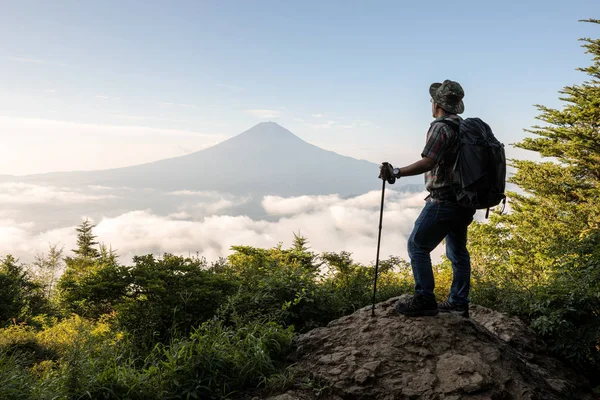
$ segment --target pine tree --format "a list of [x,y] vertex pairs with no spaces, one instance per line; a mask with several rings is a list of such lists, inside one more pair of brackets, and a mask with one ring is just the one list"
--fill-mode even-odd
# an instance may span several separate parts
[[[596,254],[600,251],[597,232],[600,224],[600,111],[600,39],[583,38],[583,46],[592,56],[593,63],[590,67],[578,69],[589,75],[590,79],[579,85],[566,86],[561,92],[561,100],[567,104],[560,110],[540,105],[536,106],[540,112],[538,119],[545,123],[526,130],[534,135],[517,143],[516,147],[537,152],[542,156],[551,160],[538,162],[529,160],[510,160],[517,171],[509,180],[518,185],[526,193],[509,193],[509,202],[512,210],[510,214],[502,216],[495,215],[489,225],[474,225],[473,243],[478,245],[474,253],[474,264],[482,271],[491,267],[506,268],[503,272],[518,274],[525,286],[545,281],[551,277],[557,263]],[[585,20],[591,23],[600,24],[600,20]]]
[[85,258],[89,258],[96,259],[100,257],[100,252],[92,246],[96,246],[99,243],[95,241],[96,237],[91,230],[96,226],[91,224],[87,218],[77,229],[78,234],[77,241],[78,249],[71,250],[80,257]]
[[[565,108],[559,110],[537,105],[541,115],[537,118],[546,123],[544,126],[536,126],[527,131],[537,136],[533,138],[527,138],[516,145],[520,148],[537,152],[544,157],[552,157],[554,161],[539,163],[520,160],[512,163],[518,170],[512,181],[534,196],[525,200],[521,195],[516,202],[525,207],[535,204],[556,209],[551,218],[563,226],[561,231],[577,235],[582,239],[598,228],[600,221],[598,202],[600,191],[600,39],[583,38],[583,46],[587,53],[592,55],[592,66],[577,69],[589,75],[589,79],[579,85],[566,86],[561,92],[561,100],[566,102]],[[580,246],[573,247],[573,236],[565,237],[559,233],[558,239],[563,243],[555,248],[564,253],[572,253],[576,249],[581,250]],[[600,24],[600,20],[586,20],[585,22]]]
[[104,314],[114,311],[114,305],[123,295],[128,285],[129,272],[127,267],[119,265],[117,252],[112,247],[102,243],[97,250],[94,246],[98,245],[92,232],[93,226],[87,219],[78,228],[78,248],[74,250],[75,256],[64,258],[66,268],[57,285],[59,304],[66,313],[74,313],[91,318],[97,318]]
[[118,265],[118,256],[117,251],[112,249],[112,245],[107,246],[104,242],[100,246],[100,253],[99,260],[102,264],[107,265]]
[[64,309],[68,312],[74,312],[83,315],[87,309],[86,302],[90,294],[81,288],[85,285],[85,281],[98,272],[103,267],[102,260],[102,254],[94,246],[98,245],[96,237],[91,230],[95,227],[87,218],[77,229],[77,249],[72,250],[76,255],[65,257],[65,272],[60,278],[57,285],[60,301]]
[[308,239],[300,234],[293,233],[294,237],[292,249],[299,252],[306,252],[309,250],[308,243]]
[[[489,298],[481,297],[477,301],[485,301],[523,316],[537,332],[546,335],[553,349],[558,353],[581,365],[600,365],[600,355],[596,346],[600,341],[600,322],[597,317],[600,313],[600,191],[600,39],[582,38],[583,46],[592,57],[592,66],[577,69],[587,74],[589,79],[582,83],[565,87],[560,93],[565,107],[557,109],[536,105],[540,113],[538,119],[544,123],[525,130],[534,135],[517,143],[516,147],[539,153],[544,158],[541,162],[528,160],[510,160],[517,172],[509,179],[525,192],[508,194],[511,212],[505,215],[493,215],[489,223],[473,224],[470,236],[470,250],[476,283]],[[600,20],[584,20],[599,25]]]
[[53,296],[54,292],[58,277],[59,277],[64,267],[63,256],[63,247],[59,248],[57,243],[49,246],[48,254],[38,254],[33,262],[34,272],[37,279],[45,289],[44,289],[46,297],[50,300]]
[[0,260],[0,327],[4,327],[11,323],[26,321],[38,314],[48,312],[46,299],[43,295],[41,286],[32,280],[27,270],[25,265],[19,263],[17,259],[10,255],[8,255]]

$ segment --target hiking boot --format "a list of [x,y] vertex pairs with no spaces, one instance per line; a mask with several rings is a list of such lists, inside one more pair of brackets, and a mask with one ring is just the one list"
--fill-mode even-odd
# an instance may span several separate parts
[[461,304],[457,304],[453,303],[449,300],[446,301],[438,304],[438,308],[440,312],[447,313],[451,313],[462,316],[462,317],[469,318],[469,303]]
[[406,302],[402,302],[398,301],[395,306],[396,311],[400,314],[404,315],[408,317],[427,316],[434,316],[438,314],[438,307],[436,302],[434,298],[430,299],[416,293],[412,298],[408,299]]

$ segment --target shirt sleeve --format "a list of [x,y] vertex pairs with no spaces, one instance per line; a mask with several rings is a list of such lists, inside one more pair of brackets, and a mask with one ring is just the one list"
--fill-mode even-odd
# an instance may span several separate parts
[[448,134],[449,127],[442,123],[434,123],[430,128],[427,137],[427,142],[420,156],[430,158],[438,163],[443,160],[445,154],[449,146],[450,137]]

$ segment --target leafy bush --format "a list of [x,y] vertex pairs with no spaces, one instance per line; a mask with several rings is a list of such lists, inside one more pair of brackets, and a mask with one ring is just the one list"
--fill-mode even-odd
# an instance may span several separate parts
[[184,337],[203,322],[213,317],[228,295],[234,291],[234,284],[224,276],[213,272],[204,260],[188,258],[166,254],[162,258],[156,259],[151,255],[133,258],[135,265],[130,269],[131,284],[126,295],[116,307],[118,326],[129,333],[129,337],[137,348],[148,351],[158,342],[167,344],[174,334]]
[[600,265],[590,264],[585,268],[575,271],[565,271],[546,283],[529,287],[525,290],[517,287],[495,287],[495,298],[488,299],[488,306],[502,309],[521,318],[529,324],[531,329],[545,339],[551,350],[556,354],[581,370],[588,369],[587,371],[600,369],[600,354],[597,347],[600,342],[600,276]]
[[[242,316],[247,321],[255,319],[267,318],[286,326],[293,326],[300,333],[325,324],[332,320],[353,312],[371,303],[373,294],[374,268],[355,263],[348,252],[328,253],[318,256],[305,249],[306,240],[297,236],[295,245],[289,249],[283,249],[279,246],[271,249],[262,249],[246,246],[234,246],[235,253],[229,257],[228,262],[223,268],[223,273],[233,282],[238,284],[237,290],[219,310],[219,315],[225,319]],[[382,301],[412,289],[412,284],[407,279],[410,268],[405,261],[393,257],[380,263],[376,302]]]
[[[122,333],[111,331],[108,322],[95,322],[74,316],[40,332],[24,326],[9,327],[0,332],[0,397],[14,399],[96,398],[114,399],[118,398],[141,399],[225,398],[240,390],[265,387],[282,376],[281,372],[285,365],[284,358],[291,346],[293,330],[273,323],[255,323],[227,326],[218,321],[206,322],[186,338],[174,339],[169,345],[158,344],[144,360],[134,358]],[[37,357],[32,357],[31,349],[44,349]]]
[[269,377],[278,373],[284,356],[291,346],[293,332],[291,328],[285,329],[274,323],[254,323],[232,327],[228,327],[217,321],[211,321],[204,324],[187,338],[173,341],[169,346],[161,345],[157,346],[149,357],[145,369],[148,379],[145,383],[153,388],[157,398],[164,399],[197,398],[209,398],[213,399],[228,398],[238,391],[249,388],[264,387]]
[[67,315],[74,313],[89,318],[98,319],[104,314],[112,313],[118,304],[123,301],[131,284],[131,278],[129,268],[111,262],[107,263],[101,260],[83,259],[69,260],[67,270],[60,280],[58,285],[61,303]]
[[243,317],[247,321],[266,318],[288,326],[293,325],[299,330],[320,325],[328,315],[324,302],[321,298],[323,294],[317,283],[317,267],[311,262],[306,261],[305,253],[282,249],[278,247],[271,249],[261,249],[245,246],[236,246],[234,254],[229,257],[229,261],[223,272],[229,280],[237,285],[237,291],[220,307],[219,315],[227,320]]
[[41,331],[37,332],[30,326],[12,326],[0,331],[0,375],[9,373],[6,369],[15,369],[14,374],[9,376],[4,384],[8,387],[19,386],[25,381],[30,398],[35,399],[80,397],[84,393],[92,391],[103,384],[102,379],[107,369],[125,353],[120,334],[111,331],[108,323],[86,320],[78,316],[73,316]]
[[[336,301],[335,318],[351,313],[370,304],[373,298],[373,289],[375,273],[375,267],[362,265],[353,261],[350,253],[346,252],[338,253],[324,253],[322,257],[328,269],[327,277],[323,280],[322,285],[330,290]],[[380,302],[407,292],[411,292],[413,287],[410,265],[405,261],[396,257],[380,261],[378,271],[377,292],[375,302]]]

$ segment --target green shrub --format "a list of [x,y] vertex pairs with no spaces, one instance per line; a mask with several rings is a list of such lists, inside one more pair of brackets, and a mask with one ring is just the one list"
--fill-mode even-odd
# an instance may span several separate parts
[[46,347],[40,343],[33,328],[26,325],[13,325],[4,329],[0,329],[0,351],[7,355],[11,355],[16,354],[21,365],[31,366],[40,360],[53,359],[58,355],[53,350]]
[[575,368],[587,373],[600,370],[600,354],[597,347],[600,343],[600,313],[600,265],[592,263],[588,267],[577,269],[569,269],[561,268],[562,272],[546,282],[526,287],[515,285],[499,285],[488,280],[480,280],[474,285],[472,301],[517,316],[526,322],[532,330],[544,339],[553,353],[571,364]]
[[116,307],[126,296],[132,281],[129,268],[101,260],[83,259],[71,259],[67,264],[67,272],[60,278],[58,286],[62,307],[68,316],[73,313],[89,318],[98,319],[104,314],[112,313]]
[[145,366],[145,373],[150,377],[145,383],[154,388],[157,398],[166,399],[195,398],[207,398],[216,399],[227,398],[242,389],[264,387],[271,376],[279,372],[283,358],[290,348],[293,335],[291,328],[285,329],[274,323],[254,323],[229,328],[219,321],[211,321],[204,324],[187,338],[173,341],[169,346],[161,345],[157,346],[148,359],[149,363]]
[[27,365],[31,362],[21,354],[8,352],[0,348],[0,399],[13,400],[28,400],[32,399],[31,390],[35,384],[35,380],[31,374],[27,371]]
[[148,352],[157,343],[167,343],[174,335],[184,337],[203,322],[213,317],[228,295],[234,291],[234,285],[226,276],[214,273],[203,260],[165,254],[162,258],[156,259],[151,255],[134,258],[135,265],[130,269],[131,285],[127,294],[116,308],[118,326],[129,333],[135,347]]
[[237,247],[237,252],[230,259],[229,269],[227,273],[231,281],[237,283],[237,291],[222,304],[219,310],[219,316],[227,320],[243,317],[246,322],[257,319],[269,319],[287,326],[294,326],[300,331],[320,325],[332,314],[326,309],[325,293],[316,281],[317,275],[314,266],[297,264],[280,256],[286,250],[276,249],[265,250],[246,247]]

